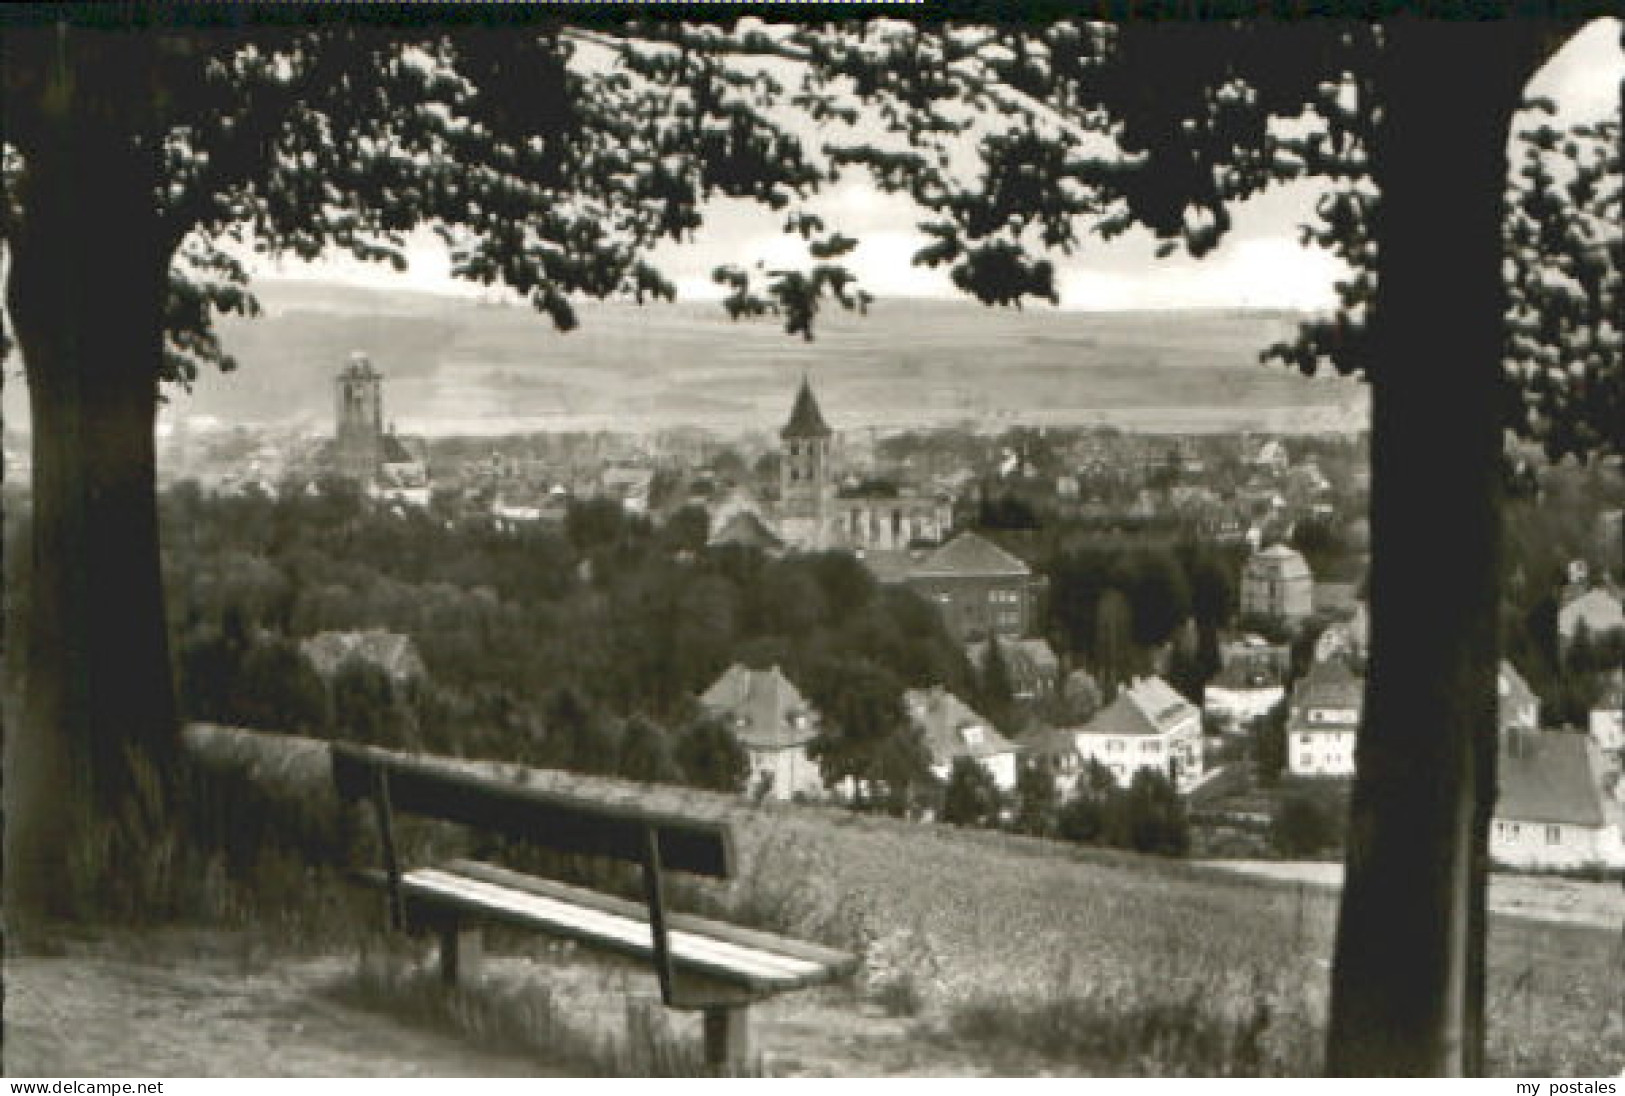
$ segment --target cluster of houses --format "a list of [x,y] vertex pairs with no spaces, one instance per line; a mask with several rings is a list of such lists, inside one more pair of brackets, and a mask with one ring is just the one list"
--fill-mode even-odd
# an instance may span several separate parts
[[[1079,727],[1046,728],[1018,742],[1004,737],[992,722],[942,686],[907,690],[903,697],[904,712],[928,753],[930,771],[945,780],[959,759],[969,758],[982,766],[1002,792],[1014,792],[1022,764],[1047,763],[1062,793],[1070,794],[1088,762],[1097,761],[1125,788],[1140,768],[1170,777],[1177,791],[1187,793],[1204,781],[1201,711],[1158,677],[1133,680],[1114,700]],[[758,794],[779,800],[823,798],[828,793],[808,749],[823,729],[823,720],[778,666],[756,669],[735,663],[699,697],[702,708],[728,724],[750,757],[749,787]]]
[[[1241,619],[1269,621],[1292,634],[1313,617],[1323,622],[1309,668],[1294,683],[1288,646],[1248,634],[1220,646],[1220,667],[1196,706],[1159,677],[1136,678],[1078,726],[1040,726],[1013,742],[966,702],[940,686],[907,691],[903,707],[929,753],[931,771],[945,779],[960,758],[976,760],[1004,792],[1013,792],[1023,764],[1045,764],[1068,795],[1092,761],[1125,787],[1142,768],[1167,776],[1180,793],[1189,793],[1214,775],[1204,760],[1204,729],[1233,733],[1249,728],[1285,703],[1285,773],[1305,779],[1348,779],[1354,774],[1368,632],[1366,609],[1353,584],[1318,582],[1302,554],[1283,544],[1264,545],[1259,532],[1275,517],[1327,516],[1330,486],[1312,460],[1293,464],[1281,442],[1271,439],[1245,454],[1236,510],[1199,483],[1206,463],[1195,444],[1145,450],[1127,464],[1099,438],[1084,438],[1069,453],[1077,470],[1056,479],[1057,495],[1078,505],[1129,470],[1137,483],[1164,470],[1178,471],[1154,510],[1178,503],[1211,516],[1226,534],[1254,545],[1239,580]],[[952,536],[955,500],[950,490],[894,484],[868,491],[841,476],[831,430],[805,377],[777,437],[777,491],[734,490],[709,500],[711,544],[747,546],[771,553],[839,548],[851,551],[880,583],[907,586],[935,606],[975,667],[983,668],[997,644],[1015,699],[1038,700],[1057,688],[1063,668],[1038,631],[1045,583],[1025,562],[973,532]],[[1615,670],[1583,731],[1542,730],[1537,699],[1517,671],[1505,662],[1499,676],[1500,795],[1490,837],[1494,859],[1523,867],[1625,866],[1622,814],[1625,810],[1625,675]],[[733,665],[699,697],[703,708],[725,719],[750,756],[752,789],[775,799],[822,798],[828,792],[809,750],[823,721],[781,669]],[[427,503],[428,477],[424,460],[383,424],[381,376],[358,354],[335,379],[337,430],[322,459],[383,498]],[[1625,631],[1621,592],[1575,566],[1559,601],[1560,646]],[[344,658],[361,657],[400,675],[422,671],[384,635],[317,636],[306,652],[328,673]],[[589,493],[614,499],[630,512],[649,513],[653,473],[647,462],[598,455]],[[496,491],[491,513],[515,521],[560,520],[577,491],[558,485],[532,498]],[[1011,450],[999,474],[1033,473],[1028,454]],[[517,482],[493,454],[490,482]]]
[[[1583,729],[1544,729],[1538,699],[1511,662],[1502,661],[1497,680],[1499,794],[1490,837],[1490,854],[1497,862],[1525,868],[1625,867],[1625,672],[1611,671]],[[1364,700],[1365,612],[1326,627],[1315,646],[1312,665],[1288,688],[1288,649],[1251,636],[1221,648],[1223,668],[1207,687],[1203,706],[1211,725],[1232,731],[1246,727],[1285,701],[1285,773],[1295,778],[1348,779],[1355,775],[1355,750]],[[1603,634],[1623,627],[1607,591],[1595,587],[1570,599]]]

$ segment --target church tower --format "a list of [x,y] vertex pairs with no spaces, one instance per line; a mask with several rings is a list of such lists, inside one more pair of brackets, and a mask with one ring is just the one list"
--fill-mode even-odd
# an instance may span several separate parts
[[365,354],[358,351],[352,354],[348,363],[335,379],[336,411],[336,433],[333,451],[334,471],[365,484],[371,484],[377,477],[384,458],[384,435],[382,409],[382,375],[374,370]]
[[821,547],[830,517],[832,492],[830,454],[833,432],[823,418],[805,374],[789,419],[781,431],[780,478],[780,534],[787,543],[806,548]]

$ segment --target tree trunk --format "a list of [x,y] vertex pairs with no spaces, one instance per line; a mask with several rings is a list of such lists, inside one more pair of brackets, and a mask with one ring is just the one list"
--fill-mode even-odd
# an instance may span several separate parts
[[1377,86],[1386,111],[1372,159],[1382,199],[1379,218],[1380,284],[1371,330],[1376,349],[1372,396],[1371,648],[1334,963],[1327,1064],[1333,1075],[1470,1075],[1482,1073],[1487,835],[1495,794],[1502,421],[1502,224],[1509,121],[1530,66],[1530,27],[1513,22],[1482,25],[1391,22]]
[[31,102],[8,104],[7,119],[28,165],[18,192],[25,212],[15,240],[7,298],[30,385],[33,467],[30,616],[26,623],[22,724],[5,741],[5,880],[7,904],[17,911],[49,911],[58,903],[65,866],[85,847],[85,825],[111,817],[132,790],[133,758],[141,754],[162,774],[174,748],[176,726],[159,565],[153,436],[162,353],[162,304],[169,257],[154,207],[158,170],[152,143],[137,141],[134,119],[151,98],[144,35],[54,30],[44,37],[43,88]]

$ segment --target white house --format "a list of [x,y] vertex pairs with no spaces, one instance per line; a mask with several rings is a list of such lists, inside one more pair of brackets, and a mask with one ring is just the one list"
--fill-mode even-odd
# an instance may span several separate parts
[[1222,669],[1206,685],[1203,697],[1204,714],[1230,730],[1245,731],[1247,725],[1266,714],[1278,704],[1285,694],[1284,683],[1289,653],[1285,645],[1273,645],[1253,634],[1236,643],[1227,644],[1221,649]]
[[1499,796],[1493,816],[1489,849],[1492,860],[1513,867],[1567,869],[1593,866],[1625,867],[1625,844],[1621,841],[1619,807],[1604,794],[1602,765],[1597,748],[1586,736],[1568,732],[1514,733],[1502,739],[1498,770]]
[[1625,761],[1625,673],[1615,671],[1609,675],[1603,694],[1589,712],[1588,729],[1591,740],[1617,770]]
[[1498,726],[1502,734],[1515,731],[1532,732],[1539,730],[1540,701],[1510,662],[1502,659],[1497,679],[1498,703]]
[[919,731],[931,758],[931,771],[940,779],[947,779],[957,757],[971,757],[986,768],[1001,791],[1008,792],[1015,789],[1020,748],[1000,734],[987,720],[939,685],[926,689],[906,690],[903,703],[908,717]]
[[1200,710],[1158,677],[1133,680],[1118,697],[1072,734],[1080,761],[1096,760],[1104,764],[1121,786],[1128,786],[1137,770],[1145,767],[1172,778],[1177,791],[1185,792],[1203,778],[1202,728]]
[[787,801],[798,794],[814,797],[824,794],[823,778],[815,761],[808,755],[807,748],[820,731],[819,716],[777,666],[757,671],[735,663],[698,698],[703,709],[726,720],[749,757],[751,773],[746,787],[753,790],[764,786],[769,797]]
[[1614,592],[1604,586],[1598,586],[1570,598],[1560,607],[1558,615],[1558,628],[1562,646],[1566,649],[1583,627],[1593,639],[1608,633],[1625,629],[1625,606]]
[[1317,640],[1314,655],[1316,662],[1341,657],[1356,666],[1362,665],[1367,653],[1369,633],[1368,613],[1364,602],[1358,602],[1347,620],[1333,621],[1324,629]]
[[1264,441],[1250,462],[1256,467],[1271,474],[1279,475],[1284,473],[1290,465],[1290,457],[1283,443],[1275,438]]
[[1355,745],[1363,701],[1363,683],[1340,658],[1314,664],[1294,688],[1286,730],[1287,766],[1292,776],[1351,777],[1355,770]]

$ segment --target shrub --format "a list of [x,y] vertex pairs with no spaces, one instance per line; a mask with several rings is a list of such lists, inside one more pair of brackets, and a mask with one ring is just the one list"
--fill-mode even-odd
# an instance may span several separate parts
[[1332,823],[1323,806],[1311,797],[1300,793],[1285,795],[1275,808],[1270,829],[1271,846],[1280,854],[1291,857],[1311,856],[1324,849],[1332,840]]

